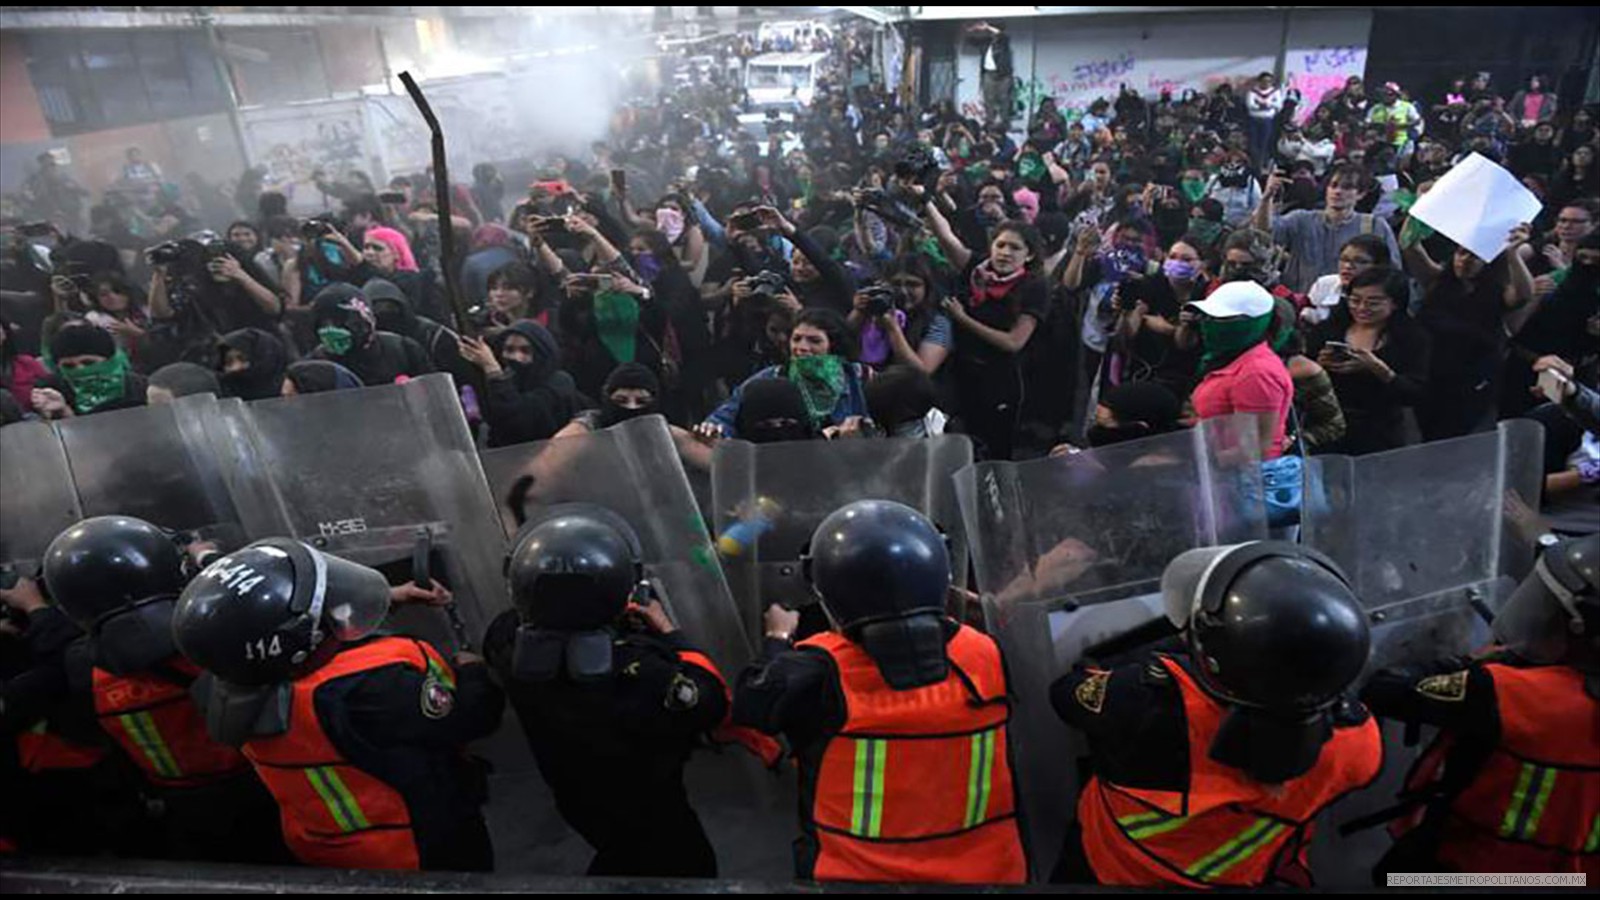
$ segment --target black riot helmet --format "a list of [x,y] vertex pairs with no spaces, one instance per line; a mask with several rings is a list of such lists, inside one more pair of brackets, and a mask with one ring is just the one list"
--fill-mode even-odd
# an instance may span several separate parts
[[1548,535],[1541,540],[1542,550],[1533,572],[1524,579],[1492,624],[1496,642],[1523,659],[1539,665],[1570,665],[1585,674],[1588,693],[1600,700],[1600,534],[1562,540]]
[[816,528],[803,560],[805,574],[837,629],[868,652],[891,687],[902,690],[942,681],[949,670],[944,646],[949,635],[943,613],[951,580],[949,552],[943,535],[927,518],[909,506],[886,500],[861,500],[835,510]]
[[1172,560],[1162,576],[1162,591],[1168,618],[1184,631],[1200,687],[1231,709],[1210,751],[1212,759],[1240,768],[1262,781],[1278,783],[1309,771],[1332,732],[1329,713],[1362,672],[1368,658],[1370,637],[1366,615],[1339,566],[1320,553],[1290,543],[1265,541],[1189,551]]
[[41,572],[51,595],[68,617],[94,638],[96,664],[116,674],[133,674],[175,653],[170,632],[172,604],[184,588],[183,556],[171,537],[156,525],[128,516],[101,516],[78,522],[57,536],[46,550]]
[[518,679],[540,681],[556,678],[563,670],[576,681],[599,679],[610,675],[614,634],[610,627],[622,614],[642,577],[642,548],[636,533],[626,521],[606,508],[591,504],[562,504],[548,508],[524,525],[506,565],[513,602],[521,619],[513,665]]
[[288,681],[325,661],[339,644],[358,640],[374,632],[384,620],[390,604],[388,583],[378,571],[319,551],[291,538],[274,538],[258,541],[216,561],[200,573],[182,594],[173,617],[173,632],[179,649],[190,659],[228,684],[253,688]]

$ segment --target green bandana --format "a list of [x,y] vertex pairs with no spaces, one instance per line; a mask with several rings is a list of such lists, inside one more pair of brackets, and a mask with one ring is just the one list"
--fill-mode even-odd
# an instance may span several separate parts
[[828,422],[840,396],[844,393],[846,382],[844,361],[838,356],[829,354],[815,357],[802,357],[791,359],[787,372],[787,378],[799,387],[813,425],[822,425]]
[[1208,219],[1191,217],[1188,221],[1188,231],[1207,244],[1215,244],[1222,232],[1222,223],[1212,221]]
[[1275,318],[1275,312],[1269,312],[1258,317],[1235,317],[1223,319],[1205,318],[1200,323],[1203,352],[1199,372],[1204,374],[1226,365],[1242,353],[1259,343],[1265,338]]
[[320,343],[332,356],[343,357],[349,352],[353,344],[353,335],[350,330],[336,326],[325,326],[317,330]]
[[1029,153],[1021,156],[1018,161],[1018,177],[1025,182],[1036,183],[1042,181],[1048,172],[1041,156],[1036,153]]
[[595,325],[600,341],[618,364],[635,362],[637,331],[641,311],[637,299],[630,294],[612,291],[601,291],[594,296]]
[[113,356],[101,362],[69,369],[60,369],[59,373],[70,387],[73,394],[73,409],[79,414],[86,414],[123,394],[126,374],[129,369],[129,360],[119,348]]
[[1182,179],[1181,184],[1182,195],[1192,204],[1197,203],[1206,196],[1206,182],[1199,179]]
[[1408,215],[1398,236],[1398,242],[1401,247],[1406,248],[1412,247],[1432,237],[1436,232],[1435,230],[1415,217]]
[[950,268],[950,263],[937,239],[930,236],[917,242],[914,249],[938,263],[941,267]]

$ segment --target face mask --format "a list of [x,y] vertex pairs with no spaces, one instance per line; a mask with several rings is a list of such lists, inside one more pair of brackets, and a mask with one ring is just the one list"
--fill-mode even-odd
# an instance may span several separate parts
[[1046,174],[1046,167],[1041,157],[1036,154],[1026,154],[1018,162],[1018,175],[1023,181],[1036,182],[1042,180]]
[[1186,260],[1168,259],[1163,264],[1163,273],[1171,279],[1181,281],[1192,281],[1200,274],[1201,268],[1198,263],[1192,263]]
[[634,253],[632,261],[636,270],[646,283],[653,283],[660,275],[663,268],[660,261],[653,252]]
[[1188,222],[1188,230],[1202,240],[1208,244],[1214,244],[1220,235],[1222,227],[1222,223],[1202,218],[1190,218]]
[[1191,204],[1198,202],[1206,196],[1206,183],[1200,179],[1183,179],[1180,184],[1183,195]]
[[634,409],[623,407],[608,401],[604,405],[601,417],[602,427],[608,427],[640,417],[650,415],[655,412],[653,404]]
[[1137,423],[1128,426],[1112,427],[1097,425],[1091,426],[1086,432],[1086,440],[1091,448],[1096,448],[1108,446],[1139,439],[1149,436],[1150,430],[1148,426],[1142,423]]
[[331,355],[342,357],[350,351],[353,345],[353,336],[350,330],[335,326],[326,326],[318,329],[317,333],[321,344]]
[[388,303],[377,305],[374,311],[378,329],[397,334],[405,334],[404,325],[405,318],[402,312]]
[[122,395],[125,375],[128,369],[128,360],[124,353],[119,349],[114,356],[97,363],[69,369],[61,369],[60,374],[72,389],[74,410],[80,414],[85,414]]
[[656,215],[657,228],[663,232],[669,242],[676,242],[683,233],[685,226],[683,214],[673,209],[666,208],[657,210]]

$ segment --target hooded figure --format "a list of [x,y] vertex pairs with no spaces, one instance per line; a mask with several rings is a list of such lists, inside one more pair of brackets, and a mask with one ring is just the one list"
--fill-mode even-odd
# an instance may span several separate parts
[[[225,397],[234,397],[248,401],[280,397],[282,383],[288,360],[283,343],[274,334],[258,329],[248,328],[231,332],[219,340],[219,379]],[[243,359],[237,362],[229,358],[236,351]]]
[[313,351],[312,358],[335,361],[349,369],[365,384],[374,386],[392,383],[401,376],[416,377],[436,371],[425,351],[416,341],[404,336],[378,330],[376,318],[361,291],[348,284],[335,283],[320,291],[313,302],[313,316],[320,345]]
[[360,379],[348,369],[336,363],[324,360],[303,360],[289,366],[285,374],[286,396],[325,392],[329,391],[360,388],[364,386]]
[[489,428],[487,446],[500,447],[551,438],[580,411],[591,405],[578,390],[571,376],[560,368],[560,351],[556,340],[545,328],[530,320],[520,320],[492,337],[489,343],[501,365],[500,372],[488,378],[484,415]]
[[475,383],[477,375],[476,370],[460,356],[457,334],[449,328],[416,312],[410,297],[397,285],[387,279],[375,278],[366,282],[361,289],[373,313],[380,332],[389,332],[413,340],[421,346],[436,370],[450,373],[458,386]]
[[85,323],[69,323],[56,332],[49,344],[46,364],[53,374],[35,382],[35,388],[59,391],[72,413],[79,415],[145,405],[147,383],[145,378],[134,372],[125,354],[119,349],[110,333],[96,326]]
[[736,433],[739,438],[756,443],[808,440],[818,436],[800,389],[794,382],[780,378],[761,378],[752,380],[743,387],[743,398],[736,416]]

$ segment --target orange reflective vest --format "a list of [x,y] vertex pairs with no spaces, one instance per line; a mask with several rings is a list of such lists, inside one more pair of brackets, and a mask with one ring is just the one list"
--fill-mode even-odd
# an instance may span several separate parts
[[382,637],[343,649],[323,666],[293,683],[288,731],[280,735],[248,741],[242,749],[278,803],[286,844],[300,862],[314,867],[418,870],[420,859],[409,809],[399,790],[350,764],[328,738],[314,705],[317,688],[333,680],[392,665],[406,665],[454,690],[455,674],[433,647],[421,641],[399,637]]
[[1008,751],[1009,700],[1000,651],[991,639],[964,625],[947,644],[951,673],[940,683],[903,691],[893,690],[883,679],[876,664],[860,646],[835,633],[820,634],[798,644],[827,652],[836,666],[847,715],[841,730],[826,737],[815,777],[814,797],[807,812],[807,830],[817,836],[818,852],[811,876],[819,880],[972,883],[1023,883],[1027,877],[1027,863],[1016,818],[1017,801]]
[[708,657],[698,651],[690,650],[678,650],[677,654],[680,661],[694,665],[712,674],[721,685],[726,699],[728,711],[723,720],[710,734],[711,739],[718,744],[738,744],[760,760],[767,768],[775,768],[782,760],[782,747],[776,740],[754,729],[731,724],[732,696],[720,671]]
[[[1437,859],[1458,872],[1584,873],[1600,877],[1600,702],[1585,692],[1582,674],[1568,666],[1518,667],[1490,662],[1482,667],[1493,680],[1501,728],[1500,741],[1471,781],[1451,800],[1440,832]],[[1423,791],[1442,778],[1453,740],[1447,733],[1434,743],[1408,778],[1407,791]],[[1414,819],[1394,830],[1402,834],[1419,823]]]
[[1205,693],[1173,658],[1157,656],[1181,689],[1185,712],[1191,773],[1187,792],[1175,792],[1125,788],[1092,777],[1079,798],[1078,809],[1085,854],[1100,884],[1128,886],[1262,886],[1275,876],[1294,879],[1290,872],[1309,873],[1304,859],[1316,815],[1339,798],[1374,781],[1382,765],[1381,733],[1371,718],[1356,727],[1335,728],[1311,771],[1277,786],[1257,782],[1239,770],[1210,760],[1208,751],[1228,709]]
[[188,660],[176,654],[159,664],[165,673],[147,671],[123,677],[95,667],[93,674],[94,701],[100,724],[125,751],[153,785],[164,787],[190,787],[212,783],[248,772],[248,763],[238,750],[213,740],[208,734],[201,711],[189,694],[189,686],[201,671]]
[[80,744],[49,730],[46,720],[41,720],[32,728],[17,735],[16,742],[19,765],[25,771],[35,774],[44,772],[90,768],[102,760],[108,751],[105,747]]

